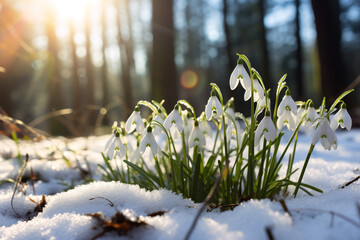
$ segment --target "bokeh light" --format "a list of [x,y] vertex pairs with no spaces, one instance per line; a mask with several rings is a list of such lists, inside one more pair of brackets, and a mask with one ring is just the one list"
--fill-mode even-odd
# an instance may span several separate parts
[[180,82],[183,87],[187,89],[191,89],[195,87],[198,83],[198,75],[192,70],[187,70],[183,72],[180,77]]

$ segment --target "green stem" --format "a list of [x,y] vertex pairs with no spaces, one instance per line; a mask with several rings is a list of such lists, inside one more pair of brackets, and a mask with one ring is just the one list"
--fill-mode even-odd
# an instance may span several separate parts
[[265,151],[266,147],[266,140],[264,137],[263,146],[263,153],[262,155],[260,164],[259,171],[257,179],[257,189],[256,194],[258,198],[261,198],[260,193],[263,174],[264,165],[267,152]]
[[255,116],[254,114],[255,110],[253,82],[253,73],[252,75],[251,70],[250,68],[251,86],[251,120],[249,137],[249,141],[248,162],[248,172],[247,179],[248,177],[247,183],[248,187],[247,188],[248,194],[249,196],[253,194],[254,190],[254,147],[255,149],[254,142],[255,127],[256,121]]
[[309,150],[304,164],[298,181],[293,195],[294,195],[295,198],[300,187],[300,185],[302,181],[305,171],[311,155],[314,149],[315,145],[311,144],[311,145]]
[[[296,131],[295,141],[294,142],[293,151],[292,155],[290,155],[288,163],[287,173],[287,177],[288,176],[286,180],[290,180],[290,175],[292,171],[293,164],[295,156],[297,144],[298,138],[298,131]],[[288,185],[285,185],[284,190],[285,193],[287,190]]]

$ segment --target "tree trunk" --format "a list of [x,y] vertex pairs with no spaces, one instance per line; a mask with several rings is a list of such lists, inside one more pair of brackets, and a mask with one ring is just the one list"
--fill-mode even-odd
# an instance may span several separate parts
[[174,57],[175,53],[174,46],[174,36],[173,13],[173,0],[153,0],[152,20],[153,40],[153,51],[152,74],[152,98],[157,101],[165,100],[165,106],[168,110],[172,109],[177,101],[178,97],[177,84],[175,72],[175,66]]
[[91,32],[90,17],[91,19],[90,11],[90,7],[88,7],[86,11],[85,24],[86,50],[86,55],[85,62],[86,68],[87,88],[87,104],[90,105],[95,105],[95,100],[94,73],[94,67],[92,62],[91,45]]
[[[117,38],[119,50],[121,66],[121,75],[120,80],[124,95],[125,109],[124,115],[127,116],[131,113],[132,109],[132,97],[131,76],[131,67],[130,62],[134,60],[129,59],[129,54],[125,54],[130,51],[128,50],[123,37],[122,32],[120,18],[121,13],[120,10],[120,6],[119,2],[115,0],[114,3],[117,14],[116,20],[118,34]],[[131,31],[131,29],[128,30]],[[130,13],[125,13],[128,14]]]
[[103,64],[101,69],[102,87],[103,94],[102,97],[102,107],[106,107],[109,103],[109,99],[108,82],[107,63],[106,52],[107,43],[106,28],[106,5],[107,7],[106,1],[102,1],[101,17],[102,37],[102,48]]
[[301,33],[300,18],[300,0],[295,0],[296,13],[295,18],[295,36],[297,44],[296,53],[297,68],[296,69],[296,76],[295,76],[297,88],[297,96],[298,98],[302,98],[304,97],[304,93],[303,72],[303,56],[302,58],[303,50],[302,45],[300,31]]
[[260,34],[261,42],[262,60],[262,64],[263,68],[261,72],[261,75],[264,83],[266,87],[271,88],[273,87],[271,85],[272,81],[270,80],[269,59],[269,54],[267,42],[266,32],[266,28],[264,23],[265,15],[265,0],[259,0],[259,4],[260,24]]
[[75,35],[74,24],[73,22],[70,22],[70,40],[72,55],[73,66],[72,67],[73,93],[73,107],[72,105],[73,111],[73,123],[74,127],[78,130],[78,134],[82,134],[84,129],[86,129],[84,122],[82,121],[82,117],[84,113],[82,107],[81,101],[82,97],[80,83],[79,79],[78,70],[79,65],[78,60],[76,53],[76,48],[77,50],[76,44],[74,39]]
[[55,110],[59,110],[63,107],[61,99],[62,99],[62,91],[61,80],[59,70],[59,62],[57,57],[58,51],[58,47],[56,34],[55,29],[56,31],[55,16],[53,6],[49,6],[47,12],[46,33],[48,40],[48,50],[49,54],[48,61],[48,68],[49,104],[49,111]]
[[346,83],[344,84],[345,72],[341,54],[341,32],[339,14],[340,10],[339,8],[339,0],[330,0],[326,1],[318,0],[311,0],[315,19],[317,35],[317,43],[319,54],[321,74],[322,94],[327,99],[327,103],[332,102],[341,92],[346,87]]
[[227,21],[228,13],[228,0],[223,0],[223,25],[225,36],[226,42],[226,46],[227,64],[227,68],[228,74],[231,74],[233,70],[237,63],[234,61],[233,60],[234,56],[235,56],[233,52],[232,51],[232,44],[231,40],[230,33],[229,25]]

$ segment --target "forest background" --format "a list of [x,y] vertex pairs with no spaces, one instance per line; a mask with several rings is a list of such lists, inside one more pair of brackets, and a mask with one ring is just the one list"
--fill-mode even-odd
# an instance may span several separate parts
[[[313,99],[319,106],[323,96],[330,102],[347,89],[356,88],[355,93],[346,101],[356,127],[360,125],[360,97],[358,93],[360,78],[360,1],[355,0],[118,0],[0,0],[0,111],[33,127],[41,129],[54,135],[83,136],[108,132],[113,121],[126,120],[138,100],[165,100],[164,105],[169,112],[179,98],[183,98],[190,102],[199,114],[203,110],[210,92],[209,84],[213,82],[221,87],[225,99],[235,96],[242,99],[244,89],[239,88],[231,93],[228,83],[229,77],[237,61],[236,53],[245,54],[264,79],[265,85],[274,91],[278,81],[284,73],[288,73],[287,82],[291,88],[293,98],[297,100]],[[248,116],[249,109],[247,105],[235,102],[237,110]]]

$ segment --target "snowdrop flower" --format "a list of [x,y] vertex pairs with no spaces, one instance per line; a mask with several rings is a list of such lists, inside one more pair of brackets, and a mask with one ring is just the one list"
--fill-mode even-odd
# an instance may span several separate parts
[[301,120],[304,115],[305,114],[306,114],[305,108],[304,104],[301,104],[297,110],[296,117],[296,125],[300,123]]
[[339,124],[341,128],[345,128],[349,131],[351,129],[352,125],[352,120],[346,108],[346,104],[344,102],[341,106],[341,108],[335,115],[331,120],[330,126],[334,131],[338,128]]
[[232,120],[235,120],[235,117],[234,104],[232,101],[229,106],[225,111],[226,114],[224,115],[226,116],[225,120],[225,124],[228,125],[232,123]]
[[180,105],[176,104],[173,110],[167,117],[164,122],[164,127],[168,132],[172,126],[175,125],[179,133],[181,133],[183,129],[183,122],[181,116],[179,112],[179,106]]
[[242,141],[244,134],[244,129],[242,129],[239,123],[239,121],[235,121],[235,125],[233,124],[228,125],[227,130],[226,128],[226,133],[228,137],[228,145],[230,142],[231,136],[234,135],[235,135],[236,140],[238,141],[238,145],[241,146]]
[[117,155],[121,158],[125,157],[126,155],[126,150],[124,144],[121,139],[120,134],[121,133],[117,130],[115,130],[114,133],[105,145],[105,155],[106,155],[111,159],[112,159]]
[[[264,90],[261,85],[259,81],[259,80],[254,78],[253,81],[253,89],[254,101],[256,102],[263,98],[264,98]],[[244,78],[239,80],[243,88],[245,89],[244,100],[247,101],[251,98],[251,79]]]
[[140,154],[143,154],[148,146],[151,150],[154,156],[161,156],[161,150],[155,139],[155,138],[152,132],[152,128],[150,125],[147,129],[146,133],[144,134],[139,146]]
[[199,126],[203,133],[209,135],[207,136],[212,137],[213,133],[213,131],[207,120],[205,116],[205,114],[203,111],[202,113],[198,118]]
[[209,120],[210,121],[214,115],[214,113],[217,113],[219,117],[221,117],[223,113],[222,105],[221,104],[219,100],[216,96],[216,92],[217,91],[213,90],[211,91],[211,95],[205,107],[205,112],[207,120]]
[[154,133],[156,135],[160,135],[162,132],[162,128],[157,124],[159,123],[163,125],[164,122],[163,118],[163,114],[161,109],[158,109],[158,113],[154,118],[151,124],[154,128],[153,134]]
[[127,120],[125,124],[125,131],[129,133],[135,130],[136,127],[136,129],[137,133],[141,134],[144,130],[144,124],[140,114],[140,110],[138,106],[136,106],[134,110],[130,116]]
[[276,135],[276,130],[273,122],[270,116],[270,113],[268,109],[265,113],[265,117],[262,119],[257,128],[255,131],[255,137],[254,142],[255,140],[255,145],[256,147],[259,143],[261,136],[264,135],[265,139],[268,141],[272,141],[275,139]]
[[287,90],[284,97],[279,105],[277,114],[278,118],[277,123],[277,127],[280,131],[282,129],[285,124],[289,130],[294,130],[296,126],[296,122],[297,108],[296,104],[290,95],[290,91],[288,90]]
[[311,102],[309,107],[308,108],[305,113],[306,114],[305,121],[303,124],[303,129],[304,129],[306,133],[310,133],[313,128],[314,128],[314,124],[313,124],[315,120],[319,118],[319,116],[314,107],[313,103]]
[[202,149],[205,147],[206,143],[205,137],[203,133],[199,127],[199,123],[196,119],[194,122],[194,126],[190,134],[189,139],[189,148],[197,146],[201,149]]
[[317,127],[314,133],[311,144],[314,145],[320,140],[322,145],[323,145],[324,149],[328,150],[332,150],[331,149],[332,146],[335,150],[337,147],[337,140],[336,136],[334,132],[330,127],[330,125],[329,121],[325,116],[324,118],[320,120],[320,122]]
[[254,111],[258,114],[260,114],[263,110],[267,108],[267,110],[268,108],[270,112],[271,110],[271,104],[270,99],[267,95],[266,93],[265,96],[266,97],[261,98],[259,102],[258,100],[256,107],[256,111]]
[[244,67],[240,58],[237,64],[230,77],[229,83],[231,91],[232,90],[233,90],[238,86],[239,82],[242,79],[247,82],[251,82],[250,77]]
[[194,126],[194,118],[193,118],[191,113],[187,111],[184,113],[186,114],[184,118],[185,122],[184,120],[185,125],[184,128],[185,139],[187,139],[192,131]]

